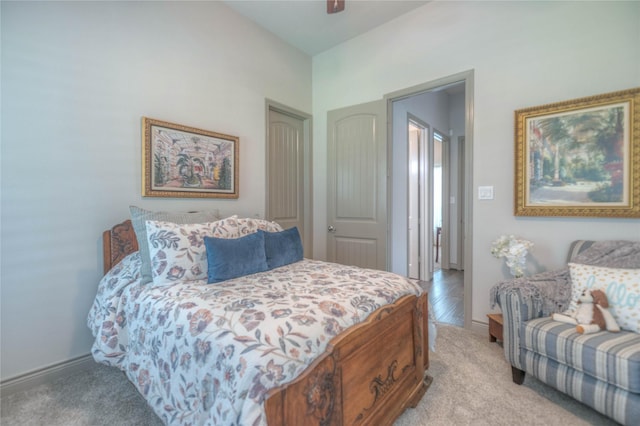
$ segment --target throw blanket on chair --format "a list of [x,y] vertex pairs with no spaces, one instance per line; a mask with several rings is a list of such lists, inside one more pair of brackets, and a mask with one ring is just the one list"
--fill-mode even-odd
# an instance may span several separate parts
[[[524,277],[500,282],[493,286],[490,293],[491,306],[492,310],[498,302],[498,292],[505,292],[518,291],[522,296],[531,300],[535,311],[541,316],[549,316],[554,313],[565,311],[569,306],[571,295],[571,282],[569,268],[566,266],[561,269],[537,274],[531,277]],[[616,268],[640,268],[640,242],[628,241],[584,241],[580,240],[573,243],[569,252],[569,261],[573,263]]]

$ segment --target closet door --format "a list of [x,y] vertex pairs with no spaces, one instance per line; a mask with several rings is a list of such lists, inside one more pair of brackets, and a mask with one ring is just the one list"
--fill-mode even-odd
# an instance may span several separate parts
[[297,226],[303,242],[305,257],[312,257],[310,214],[310,179],[305,167],[310,154],[306,146],[305,127],[304,119],[269,107],[268,114],[267,169],[267,191],[266,218],[277,222],[285,229]]

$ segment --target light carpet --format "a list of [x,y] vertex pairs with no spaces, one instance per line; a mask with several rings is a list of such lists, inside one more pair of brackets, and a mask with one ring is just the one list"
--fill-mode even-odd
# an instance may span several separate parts
[[[504,358],[501,345],[488,342],[488,337],[455,326],[439,325],[435,353],[431,352],[429,373],[434,379],[432,385],[415,409],[409,409],[396,421],[395,426],[440,425],[612,425],[616,424],[588,407],[528,376],[521,387],[511,382],[511,370]],[[1,398],[0,424],[4,426],[31,425],[65,426],[78,425],[98,426],[105,425],[162,425],[160,420],[119,370],[96,364],[95,367],[35,388],[29,391],[18,393]]]

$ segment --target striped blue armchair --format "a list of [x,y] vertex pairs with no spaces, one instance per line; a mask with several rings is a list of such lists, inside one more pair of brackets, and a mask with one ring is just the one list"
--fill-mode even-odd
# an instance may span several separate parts
[[[570,303],[571,281],[568,266],[558,271],[551,271],[499,283],[491,289],[491,300],[493,305],[499,305],[503,314],[503,341],[505,357],[511,363],[513,379],[516,384],[522,384],[527,373],[622,424],[629,425],[638,425],[640,421],[640,334],[629,331],[614,333],[603,331],[593,334],[580,334],[575,331],[575,326],[555,321],[550,318],[552,313],[565,311]],[[619,268],[640,268],[640,242],[620,241],[605,241],[597,242],[580,240],[571,244],[567,260],[576,263]]]

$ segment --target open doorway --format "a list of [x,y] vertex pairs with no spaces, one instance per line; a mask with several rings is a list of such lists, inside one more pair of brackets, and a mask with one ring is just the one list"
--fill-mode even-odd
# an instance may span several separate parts
[[[447,156],[448,139],[444,134],[434,129],[431,133],[431,126],[409,113],[408,118],[408,227],[408,276],[412,278],[427,281],[431,279],[431,273],[441,269],[443,254],[447,250],[447,245],[443,245],[442,235],[443,223],[446,216],[443,200],[448,194],[448,185],[446,161]],[[431,245],[431,250],[427,250],[427,245]]]
[[[443,238],[443,228],[446,236],[450,227],[456,225],[450,221],[449,203],[442,201],[450,199],[450,188],[449,169],[456,171],[456,167],[449,167],[450,139],[444,134],[409,113],[408,120],[408,241],[408,276],[419,280],[422,286],[429,290],[431,303],[438,321],[459,326],[464,324],[463,295],[464,273],[451,268],[447,240]],[[428,244],[432,244],[431,251],[424,248]],[[447,255],[447,259],[443,260],[443,255]],[[432,276],[427,272],[432,270]]]
[[[447,312],[448,320],[441,321],[471,327],[471,277],[465,277],[463,271],[470,267],[471,256],[465,259],[470,263],[465,265],[461,254],[470,251],[471,239],[465,237],[469,232],[464,226],[470,226],[470,211],[462,206],[472,204],[462,202],[471,193],[469,180],[470,150],[461,150],[458,141],[471,142],[470,132],[472,128],[470,118],[472,95],[472,71],[388,95],[391,106],[391,160],[390,235],[392,252],[390,258],[392,271],[419,278],[424,287],[429,287],[434,313]],[[433,286],[438,281],[446,281],[446,291],[437,291]],[[416,215],[420,207],[424,207],[425,215]],[[421,159],[424,163],[416,163],[415,158]],[[449,305],[440,309],[441,302]],[[459,155],[466,154],[461,162]],[[455,287],[455,292],[448,291]]]

